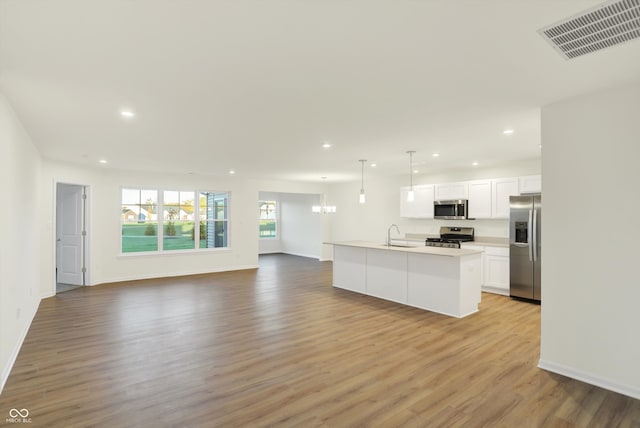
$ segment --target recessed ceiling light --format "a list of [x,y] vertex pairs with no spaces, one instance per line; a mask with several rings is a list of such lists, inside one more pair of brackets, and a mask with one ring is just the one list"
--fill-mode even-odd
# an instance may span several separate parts
[[480,164],[476,161],[475,161],[471,164],[474,166],[478,166]]
[[507,129],[503,131],[503,134],[508,135],[515,133],[513,129]]
[[438,153],[434,153],[433,152],[432,157],[438,157],[441,155]]
[[229,174],[233,175],[234,174],[236,173],[235,170],[231,169],[233,170],[229,170]]
[[333,146],[329,143],[327,142],[323,144],[322,147],[326,149],[330,148]]
[[418,172],[419,174],[419,170],[415,169],[414,168],[413,173],[417,174]]
[[375,163],[373,163],[369,166],[372,167],[377,167],[377,164]]
[[108,163],[108,161],[104,159],[100,159],[99,162],[99,163],[104,164]]
[[135,114],[131,111],[127,110],[124,110],[120,111],[121,116],[122,116],[126,118],[131,118],[135,116]]

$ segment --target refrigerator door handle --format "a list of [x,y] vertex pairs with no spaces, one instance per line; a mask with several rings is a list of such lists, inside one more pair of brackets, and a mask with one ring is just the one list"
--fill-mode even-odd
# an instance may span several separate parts
[[527,240],[529,252],[529,261],[533,261],[533,253],[532,238],[533,232],[532,228],[533,222],[533,210],[529,210],[528,224],[527,231]]
[[533,219],[532,244],[533,262],[537,261],[537,232],[538,234],[537,227],[537,209],[533,209]]

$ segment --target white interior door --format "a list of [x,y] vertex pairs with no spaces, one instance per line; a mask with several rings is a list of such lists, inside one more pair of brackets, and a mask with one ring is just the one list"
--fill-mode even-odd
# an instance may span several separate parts
[[58,184],[57,189],[56,220],[56,237],[57,241],[56,254],[57,283],[83,285],[83,198],[84,190],[83,186],[76,185]]

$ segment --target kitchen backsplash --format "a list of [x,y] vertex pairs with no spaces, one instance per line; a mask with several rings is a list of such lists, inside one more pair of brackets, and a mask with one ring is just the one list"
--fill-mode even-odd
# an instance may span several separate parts
[[439,235],[440,226],[470,227],[474,227],[474,232],[476,236],[485,237],[490,237],[507,238],[509,222],[507,219],[481,220],[437,220],[415,219],[401,219],[399,226],[403,234],[412,233],[432,235]]

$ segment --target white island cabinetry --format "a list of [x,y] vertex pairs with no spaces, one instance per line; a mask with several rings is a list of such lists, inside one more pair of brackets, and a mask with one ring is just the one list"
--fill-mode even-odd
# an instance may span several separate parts
[[333,286],[459,318],[477,312],[481,297],[481,252],[473,250],[427,247],[389,247],[379,244],[357,241],[334,243],[334,259]]
[[361,293],[365,293],[366,289],[365,279],[366,277],[366,254],[362,249],[346,246],[334,246],[333,278],[334,286]]
[[366,252],[367,256],[366,273],[366,294],[400,303],[407,303],[407,289],[405,285],[407,280],[407,262],[406,253],[400,252],[390,252],[385,250],[371,249]]

